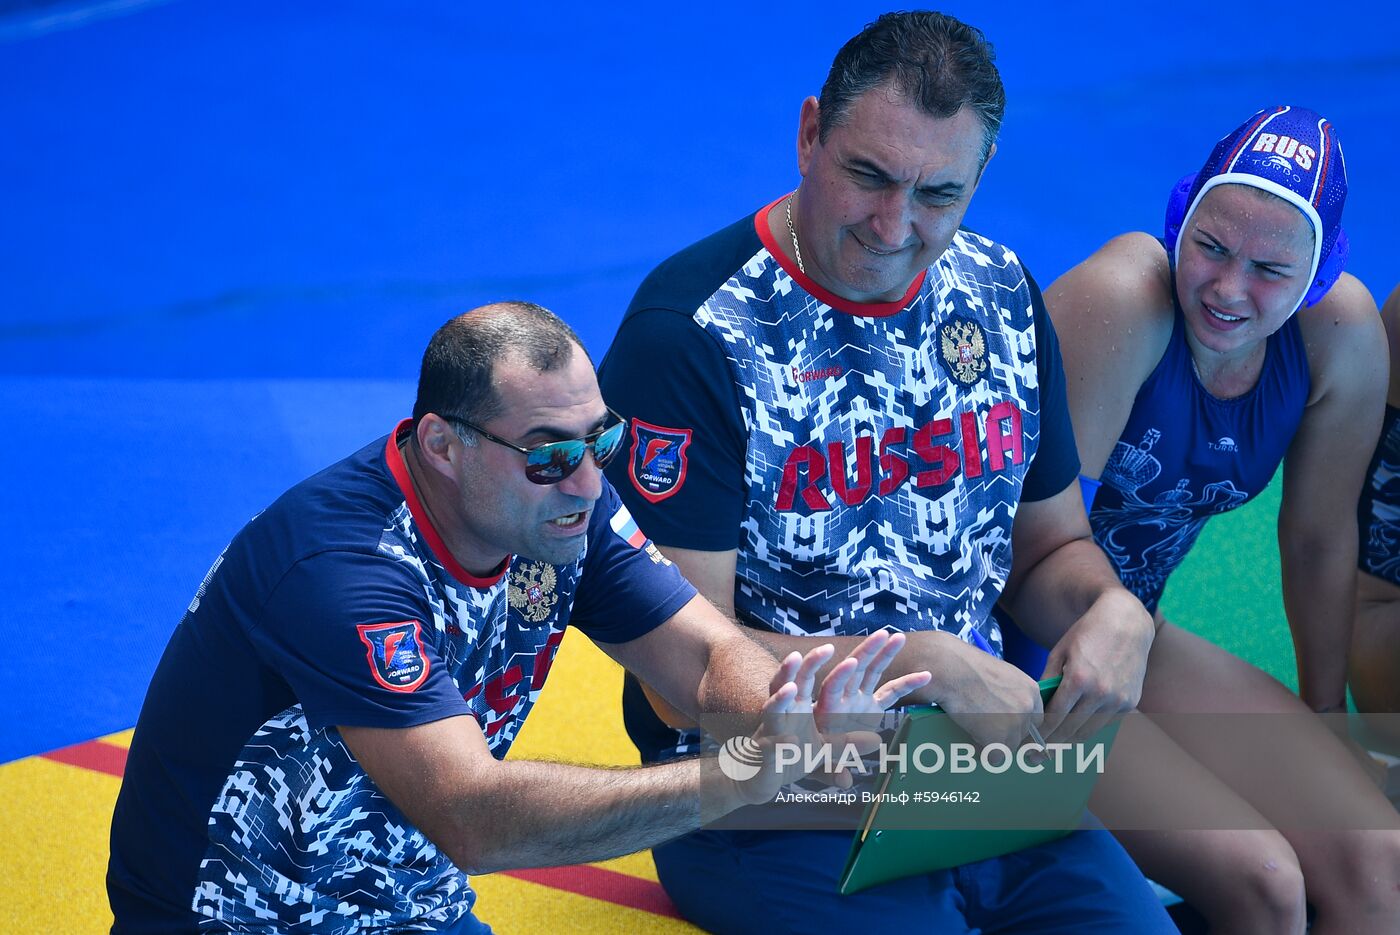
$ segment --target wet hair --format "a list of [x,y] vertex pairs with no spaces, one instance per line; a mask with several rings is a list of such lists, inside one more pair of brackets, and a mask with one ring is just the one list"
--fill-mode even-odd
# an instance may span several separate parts
[[[576,333],[554,313],[534,303],[510,301],[480,307],[448,321],[434,333],[423,355],[413,416],[415,423],[428,413],[457,416],[479,424],[499,415],[503,408],[494,387],[493,375],[496,363],[512,358],[523,360],[538,373],[551,372],[569,364],[575,351],[588,355]],[[463,441],[474,441],[474,433],[453,422]]]
[[819,139],[825,142],[832,128],[842,125],[852,102],[865,93],[888,84],[929,115],[942,119],[950,118],[966,105],[978,116],[983,128],[981,160],[984,164],[998,134],[1005,111],[1005,91],[994,61],[994,50],[981,31],[945,14],[929,11],[885,13],[841,47],[834,60],[819,97]]

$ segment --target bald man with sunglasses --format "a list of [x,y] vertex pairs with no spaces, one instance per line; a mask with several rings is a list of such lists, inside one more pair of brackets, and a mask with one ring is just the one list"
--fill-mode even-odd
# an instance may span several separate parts
[[[779,735],[820,743],[833,715],[882,711],[929,680],[926,672],[879,684],[904,637],[877,633],[816,682],[835,652],[829,645],[777,661],[705,602],[639,531],[600,472],[620,446],[625,425],[602,401],[588,356],[569,326],[539,306],[511,303],[478,309],[439,328],[425,353],[414,414],[391,433],[293,488],[241,530],[211,568],[165,651],[143,706],[114,816],[108,886],[117,932],[232,931],[334,933],[417,929],[462,934],[490,931],[474,915],[469,873],[600,860],[653,846],[746,804],[766,801],[802,767],[778,768],[772,746]],[[770,766],[748,781],[734,781],[710,757],[626,771],[503,759],[540,690],[567,625],[577,627],[682,710],[713,724],[716,712],[741,715]]]

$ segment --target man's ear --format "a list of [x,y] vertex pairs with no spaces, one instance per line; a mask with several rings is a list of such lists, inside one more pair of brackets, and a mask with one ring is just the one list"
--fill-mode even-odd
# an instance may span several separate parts
[[986,158],[979,169],[977,179],[977,184],[980,184],[983,173],[997,151],[997,145],[994,141],[989,147]]
[[799,118],[799,128],[797,142],[797,152],[799,173],[805,178],[811,164],[815,148],[820,145],[820,134],[819,105],[817,97],[809,96],[802,102]]
[[418,444],[418,452],[421,462],[430,469],[448,477],[454,477],[453,464],[456,454],[452,441],[457,437],[450,423],[433,413],[428,413],[420,419],[415,429],[415,438]]

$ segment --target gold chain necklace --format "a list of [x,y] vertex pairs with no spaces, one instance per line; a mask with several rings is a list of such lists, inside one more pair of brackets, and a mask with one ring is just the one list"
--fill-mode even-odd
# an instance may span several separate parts
[[792,218],[792,209],[791,205],[795,192],[785,198],[785,205],[786,225],[793,245],[796,262],[800,272],[805,275],[805,267],[802,259],[799,240],[795,230]]

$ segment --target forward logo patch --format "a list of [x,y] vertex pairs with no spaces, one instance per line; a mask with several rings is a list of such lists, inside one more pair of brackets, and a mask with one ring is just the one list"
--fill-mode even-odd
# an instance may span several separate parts
[[419,621],[414,620],[357,626],[359,636],[367,648],[367,656],[373,676],[380,685],[393,691],[410,692],[420,686],[428,674],[430,663],[423,650]]
[[629,465],[629,477],[634,487],[644,498],[653,503],[659,502],[679,491],[683,485],[687,469],[686,450],[691,440],[691,429],[675,429],[652,425],[633,418],[631,428],[632,440]]

